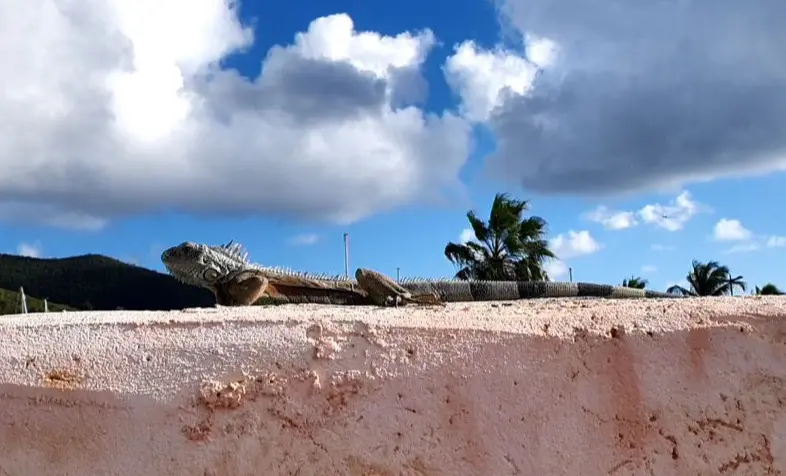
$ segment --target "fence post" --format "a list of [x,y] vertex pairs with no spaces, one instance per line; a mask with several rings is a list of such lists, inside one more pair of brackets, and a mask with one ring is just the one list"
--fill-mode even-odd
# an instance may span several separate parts
[[23,287],[20,287],[20,298],[22,310],[23,315],[28,313],[26,298]]

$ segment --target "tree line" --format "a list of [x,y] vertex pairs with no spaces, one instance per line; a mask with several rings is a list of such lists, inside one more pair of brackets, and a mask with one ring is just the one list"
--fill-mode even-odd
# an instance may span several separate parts
[[59,309],[58,304],[71,309],[86,310],[114,310],[118,308],[133,310],[164,310],[211,306],[214,301],[212,294],[205,289],[180,283],[170,276],[100,255],[86,255],[67,258],[46,259],[0,254],[0,289],[11,290],[0,294],[0,314],[16,311],[20,297],[15,291],[23,287],[28,298],[30,310],[38,310],[37,301],[32,298],[48,299],[52,310]]
[[[524,216],[531,209],[528,201],[515,199],[504,193],[497,193],[493,200],[488,220],[482,220],[472,209],[466,213],[474,238],[464,243],[449,242],[444,249],[445,256],[457,269],[456,278],[466,280],[498,280],[547,281],[552,280],[544,267],[549,260],[558,258],[550,248],[547,238],[548,231],[546,220],[538,216]],[[688,286],[674,285],[666,289],[668,293],[690,296],[711,296],[734,295],[736,289],[745,292],[749,288],[742,275],[732,276],[728,267],[715,261],[703,262],[694,260],[686,277]],[[784,293],[771,282],[761,287],[755,286],[753,293],[759,295],[779,295]],[[633,276],[622,280],[621,286],[642,289],[647,287],[648,281],[640,277]]]
[[[170,276],[99,255],[88,255],[54,259],[43,259],[0,254],[0,314],[19,312],[19,286],[24,287],[30,311],[43,311],[43,298],[49,299],[50,310],[72,309],[77,310],[112,310],[120,308],[131,310],[161,310],[211,306],[215,302],[212,294],[205,289],[180,283]],[[543,218],[529,215],[529,201],[513,199],[505,194],[496,194],[487,221],[471,210],[466,214],[475,238],[467,243],[447,243],[444,254],[457,268],[456,277],[460,279],[546,281],[551,280],[545,268],[549,260],[559,258],[549,247],[547,222]],[[748,291],[748,286],[742,276],[732,276],[728,268],[715,261],[703,262],[694,261],[686,277],[687,286],[672,285],[667,292],[696,296],[717,296]],[[757,294],[784,294],[775,284],[768,283],[761,287],[755,286],[750,292]],[[623,286],[641,288],[649,286],[647,280],[635,275],[621,281]]]

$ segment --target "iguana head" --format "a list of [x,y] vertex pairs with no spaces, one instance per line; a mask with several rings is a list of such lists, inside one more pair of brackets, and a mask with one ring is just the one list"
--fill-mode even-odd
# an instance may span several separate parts
[[179,245],[166,249],[162,254],[161,259],[168,272],[178,280],[187,284],[213,289],[216,283],[226,279],[234,273],[243,270],[247,264],[248,256],[241,246],[230,241],[226,245],[214,246],[190,242],[185,242]]

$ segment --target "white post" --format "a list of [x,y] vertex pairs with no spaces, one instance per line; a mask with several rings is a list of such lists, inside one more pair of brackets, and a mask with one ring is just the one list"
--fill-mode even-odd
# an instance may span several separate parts
[[26,298],[23,287],[20,287],[20,298],[22,309],[22,313],[27,314],[28,312]]
[[344,236],[344,251],[345,271],[345,277],[349,277],[349,246],[348,233],[344,233],[343,238]]
[[45,297],[44,302],[44,312],[47,313],[49,312],[48,307],[48,301]]

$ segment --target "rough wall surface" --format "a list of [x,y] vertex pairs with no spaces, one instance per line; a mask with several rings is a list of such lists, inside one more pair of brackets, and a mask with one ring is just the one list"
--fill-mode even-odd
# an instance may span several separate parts
[[452,304],[445,308],[355,308],[306,305],[265,308],[204,309],[179,312],[95,312],[0,317],[0,476],[62,475],[350,475],[354,476],[425,475],[786,475],[786,298],[745,298],[627,301],[560,299],[519,302],[509,305],[490,303]]

